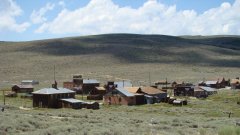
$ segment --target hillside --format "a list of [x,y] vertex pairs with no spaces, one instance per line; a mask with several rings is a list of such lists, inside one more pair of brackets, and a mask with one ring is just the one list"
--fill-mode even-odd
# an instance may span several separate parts
[[240,70],[240,36],[183,36],[179,37],[160,35],[147,35],[125,34],[107,34],[101,35],[53,39],[24,42],[0,42],[0,63],[1,67],[0,76],[0,85],[14,83],[22,79],[34,79],[43,80],[47,83],[52,80],[53,65],[57,66],[57,75],[60,81],[68,79],[71,79],[71,74],[77,73],[81,73],[88,77],[94,77],[102,80],[106,80],[119,78],[130,79],[134,81],[145,81],[150,71],[153,80],[166,78],[177,79],[198,80],[204,77],[209,78],[215,78],[221,76],[234,77],[239,76]]

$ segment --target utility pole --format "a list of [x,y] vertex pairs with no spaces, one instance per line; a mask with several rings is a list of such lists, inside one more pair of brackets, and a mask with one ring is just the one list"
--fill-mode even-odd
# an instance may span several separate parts
[[5,90],[3,90],[3,97],[4,107],[5,105]]
[[151,86],[151,74],[149,70],[149,86]]

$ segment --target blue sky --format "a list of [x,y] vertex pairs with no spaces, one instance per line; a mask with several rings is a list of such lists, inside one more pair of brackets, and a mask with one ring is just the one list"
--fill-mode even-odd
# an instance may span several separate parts
[[240,35],[240,0],[156,0],[33,0],[0,0],[0,41],[25,41],[52,38],[98,34],[113,33],[127,33],[150,34],[179,35]]

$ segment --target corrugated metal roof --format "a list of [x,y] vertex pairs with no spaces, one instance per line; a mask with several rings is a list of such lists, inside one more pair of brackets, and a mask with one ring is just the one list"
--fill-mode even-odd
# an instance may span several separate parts
[[42,89],[41,89],[37,91],[32,92],[32,94],[47,94],[45,95],[50,94],[54,94],[69,93],[74,93],[76,92],[65,88],[57,88],[59,89],[51,88],[44,88]]
[[217,81],[208,81],[204,82],[208,85],[209,83],[209,85],[212,84],[217,84],[219,82]]
[[200,86],[199,88],[204,90],[208,92],[216,91],[216,89],[209,87]]
[[70,99],[62,99],[60,100],[65,101],[71,103],[85,103],[85,101],[80,100],[72,98],[68,98]]
[[15,85],[12,87],[16,86],[20,88],[33,88],[33,85],[25,85],[19,84],[21,85]]
[[128,97],[131,97],[135,95],[129,92],[123,88],[117,88],[115,89],[124,95]]
[[100,82],[94,79],[84,79],[83,82],[85,84],[93,84],[98,83]]
[[128,87],[132,87],[132,83],[129,81],[121,81],[119,82],[114,82],[114,85],[117,85],[118,88]]

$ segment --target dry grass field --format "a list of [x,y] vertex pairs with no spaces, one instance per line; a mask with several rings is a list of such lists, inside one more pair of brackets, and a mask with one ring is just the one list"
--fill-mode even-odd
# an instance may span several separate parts
[[[63,81],[70,80],[73,74],[80,73],[85,78],[96,78],[103,84],[108,80],[131,80],[134,85],[149,85],[149,72],[151,82],[168,78],[168,80],[187,81],[195,83],[203,79],[216,79],[220,77],[233,78],[240,76],[240,37],[229,37],[222,36],[210,37],[177,37],[157,35],[111,34],[113,35],[102,35],[33,41],[23,42],[0,42],[0,89],[10,88],[11,84],[18,83],[22,80],[27,79],[40,80],[40,85],[35,90],[44,87],[50,87],[53,80],[53,67],[56,66],[56,78],[60,85]],[[101,106],[100,110],[93,110],[83,109],[79,110],[65,109],[44,109],[36,108],[29,110],[18,109],[21,106],[32,107],[32,103],[31,99],[11,98],[6,99],[7,106],[4,112],[0,112],[0,134],[6,135],[11,134],[37,134],[41,135],[70,134],[81,134],[86,135],[99,134],[108,135],[141,134],[148,135],[152,134],[165,135],[240,135],[240,128],[235,126],[237,121],[240,121],[240,106],[236,103],[239,99],[240,93],[236,91],[223,90],[218,94],[210,97],[204,100],[194,99],[189,99],[189,105],[182,107],[177,107],[164,103],[151,105],[133,106]],[[232,118],[228,118],[227,112],[233,112]],[[0,107],[2,104],[2,93],[0,93]]]
[[[238,105],[236,101],[240,99],[240,91],[234,91],[224,90],[219,92],[219,94],[212,96],[206,99],[189,99],[189,103],[187,106],[179,107],[170,105],[166,103],[161,103],[152,105],[130,106],[114,106],[102,105],[100,110],[95,110],[83,109],[79,110],[67,109],[46,109],[36,108],[28,110],[19,109],[20,106],[28,107],[31,108],[32,103],[30,99],[12,98],[7,98],[6,101],[7,106],[4,112],[0,112],[0,135],[16,134],[47,135],[64,134],[101,135],[123,135],[128,134],[137,135],[135,134],[144,135],[203,135],[240,135],[240,127],[236,126],[236,122],[240,120],[240,105]],[[231,112],[234,114],[229,119],[227,112]],[[2,94],[0,99],[2,102]]]

